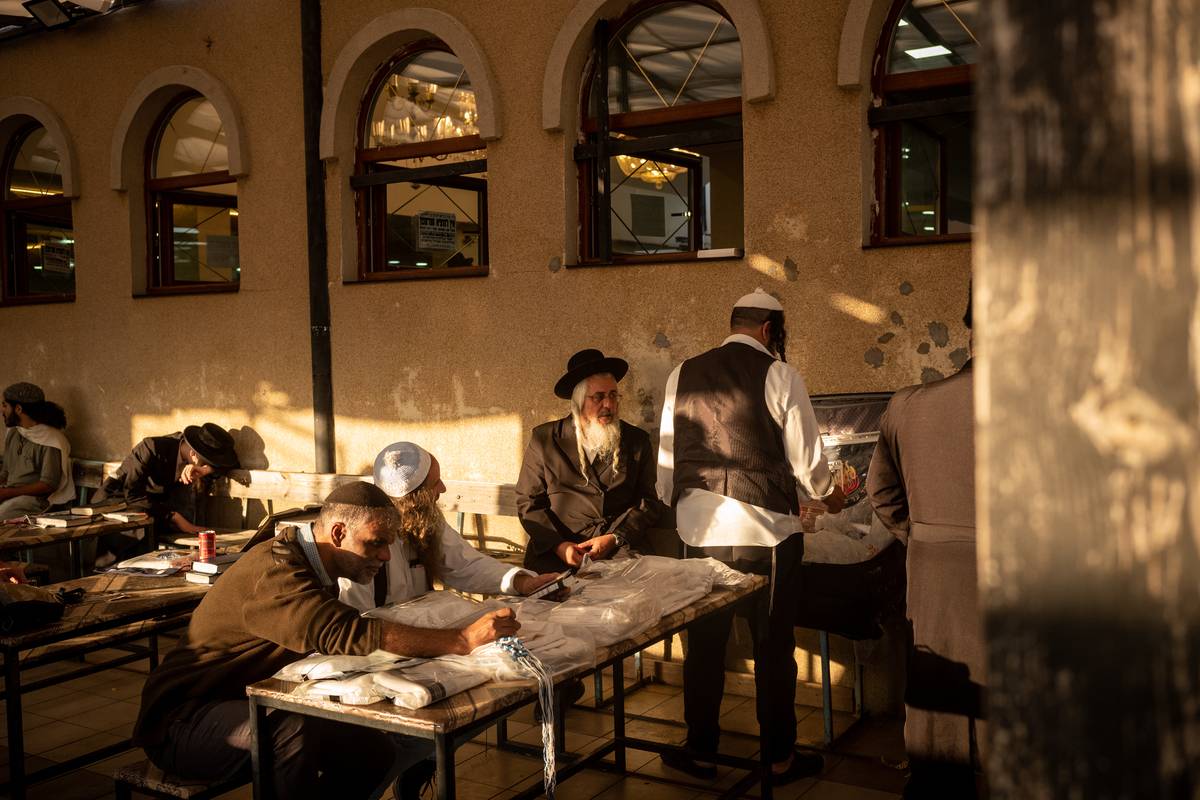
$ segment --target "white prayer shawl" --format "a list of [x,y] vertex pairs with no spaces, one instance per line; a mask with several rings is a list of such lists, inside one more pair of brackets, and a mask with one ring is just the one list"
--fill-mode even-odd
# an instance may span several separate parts
[[[450,524],[445,524],[441,532],[442,580],[446,586],[467,593],[490,594],[515,594],[514,581],[518,575],[535,573],[499,561],[475,549]],[[384,568],[388,570],[388,592],[385,603],[391,604],[405,601],[425,593],[428,589],[424,566],[410,563],[416,559],[416,554],[403,539],[398,538],[391,546],[390,560]],[[342,577],[338,581],[340,601],[366,612],[375,607],[373,583],[356,584]]]
[[69,441],[61,430],[45,424],[37,424],[28,428],[16,426],[17,432],[30,442],[59,450],[61,455],[61,474],[59,484],[49,496],[48,501],[51,506],[74,501],[76,497],[75,485],[73,480]]

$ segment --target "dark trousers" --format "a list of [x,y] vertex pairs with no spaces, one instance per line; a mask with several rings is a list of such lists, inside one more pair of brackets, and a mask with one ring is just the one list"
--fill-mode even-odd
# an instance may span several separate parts
[[736,612],[731,608],[691,624],[688,628],[687,650],[684,663],[684,714],[688,729],[687,746],[694,757],[709,761],[718,751],[720,706],[724,690],[725,654],[735,612],[747,617],[752,635],[758,723],[767,743],[769,760],[776,763],[787,759],[796,745],[795,693],[797,672],[794,628],[800,585],[800,570],[803,553],[803,536],[797,533],[774,547],[729,547],[689,548],[689,555],[713,557],[740,571],[769,576],[768,592],[759,594],[749,608],[744,605]]
[[[391,772],[396,750],[386,734],[361,727],[278,711],[267,714],[265,735],[270,737],[273,754],[273,795],[280,798],[367,798]],[[243,700],[212,703],[202,707],[189,717],[171,724],[166,741],[161,746],[147,752],[155,765],[172,775],[187,779],[210,781],[228,777],[248,767],[251,744],[248,703]]]

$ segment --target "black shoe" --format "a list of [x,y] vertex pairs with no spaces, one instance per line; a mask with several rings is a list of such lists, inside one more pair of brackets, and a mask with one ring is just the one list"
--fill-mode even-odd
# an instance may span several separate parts
[[819,774],[823,768],[824,763],[821,755],[798,751],[793,752],[792,762],[783,773],[773,773],[772,780],[772,785],[777,786],[787,785],[799,779]]
[[671,750],[661,754],[661,761],[665,766],[685,773],[693,777],[704,780],[714,780],[717,776],[717,769],[715,765],[703,765],[699,763],[690,755],[683,751],[677,750]]
[[[558,701],[559,707],[565,709],[573,705],[581,699],[585,693],[585,688],[582,681],[574,681],[561,689]],[[534,723],[541,724],[544,720],[544,716],[540,702],[535,705],[534,712]]]
[[395,782],[394,793],[395,800],[420,800],[421,796],[425,789],[431,785],[436,769],[436,762],[430,758],[414,764],[401,773]]

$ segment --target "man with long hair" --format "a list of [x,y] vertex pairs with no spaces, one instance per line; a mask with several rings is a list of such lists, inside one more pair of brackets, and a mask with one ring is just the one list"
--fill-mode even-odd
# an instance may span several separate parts
[[529,538],[524,561],[526,567],[540,571],[559,571],[579,566],[585,554],[594,560],[612,557],[621,547],[641,545],[645,532],[656,524],[665,508],[655,494],[655,459],[647,432],[620,419],[618,383],[628,371],[628,363],[620,358],[606,357],[599,349],[584,349],[570,357],[566,372],[553,389],[559,398],[570,401],[570,415],[535,427],[526,450],[516,488],[518,515]]
[[75,496],[75,487],[71,473],[70,444],[63,431],[66,426],[66,414],[58,404],[47,401],[41,388],[34,384],[22,382],[10,385],[4,390],[0,410],[7,428],[4,445],[3,465],[0,469],[0,521],[25,515],[42,513],[52,506],[72,502]]
[[346,579],[339,581],[340,597],[343,602],[365,611],[377,606],[405,601],[429,591],[435,581],[466,593],[526,595],[555,579],[555,573],[541,575],[497,560],[473,547],[447,523],[436,502],[446,489],[441,477],[440,463],[433,455],[414,443],[403,441],[388,445],[376,457],[373,469],[375,484],[388,495],[399,515],[396,539],[391,546],[391,557],[386,568],[381,569],[371,584],[358,584]]

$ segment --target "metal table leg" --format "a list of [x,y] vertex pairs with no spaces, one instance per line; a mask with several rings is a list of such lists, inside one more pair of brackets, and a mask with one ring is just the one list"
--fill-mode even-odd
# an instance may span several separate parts
[[834,737],[832,707],[831,673],[829,647],[829,635],[827,631],[821,630],[819,635],[822,671],[822,696],[824,723],[824,742],[827,747],[831,745]]
[[436,778],[438,789],[438,800],[452,800],[456,799],[454,750],[445,734],[435,736],[436,762]]
[[4,652],[6,712],[7,718],[9,769],[9,796],[15,800],[23,800],[26,791],[21,692],[19,651],[5,647]]
[[251,739],[251,754],[253,797],[257,800],[267,800],[274,797],[272,782],[273,773],[272,752],[268,738],[266,724],[266,708],[258,703],[254,696],[248,698],[250,709],[249,720]]
[[76,579],[83,577],[83,571],[82,556],[79,539],[70,539],[68,543],[69,560],[71,565],[71,577]]
[[613,734],[614,744],[614,764],[617,770],[622,773],[626,772],[625,724],[623,659],[619,659],[612,665],[613,691],[613,716],[614,730]]

